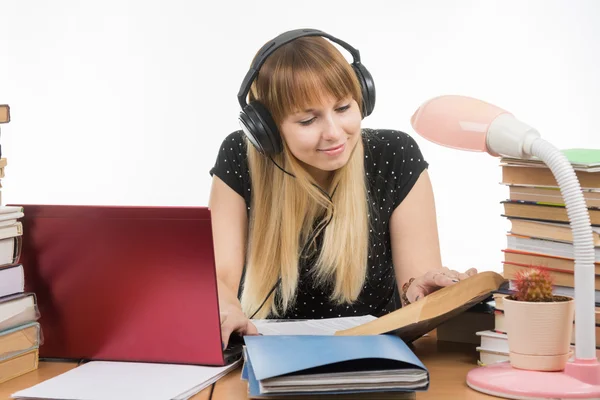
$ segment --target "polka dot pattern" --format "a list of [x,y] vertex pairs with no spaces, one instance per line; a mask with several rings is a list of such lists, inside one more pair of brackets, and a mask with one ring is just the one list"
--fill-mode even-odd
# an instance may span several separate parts
[[[369,250],[367,275],[364,287],[357,301],[352,304],[337,305],[330,302],[331,287],[319,287],[311,280],[310,267],[313,260],[308,260],[300,266],[300,281],[295,305],[281,319],[323,318],[367,315],[381,316],[397,309],[400,305],[392,260],[391,242],[389,228],[392,213],[410,191],[419,176],[428,166],[417,144],[411,136],[401,131],[382,129],[365,129],[361,130],[365,150],[364,161],[367,184],[367,198],[369,206]],[[222,143],[215,164],[210,171],[210,175],[216,175],[244,198],[249,214],[251,207],[251,185],[246,154],[246,141],[241,130],[229,134]],[[317,243],[321,243],[322,237],[317,237]]]

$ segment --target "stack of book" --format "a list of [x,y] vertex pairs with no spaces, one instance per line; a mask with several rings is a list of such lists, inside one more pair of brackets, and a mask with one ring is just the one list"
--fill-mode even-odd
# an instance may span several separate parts
[[[501,161],[502,175],[502,184],[507,185],[509,190],[509,198],[503,202],[504,216],[510,221],[511,227],[507,235],[507,246],[504,250],[504,262],[503,270],[505,278],[511,280],[519,270],[535,266],[546,268],[554,278],[556,294],[574,296],[574,251],[571,229],[565,205],[557,183],[550,169],[539,160],[521,160],[504,157]],[[590,216],[594,237],[596,258],[595,273],[596,303],[600,302],[600,150],[571,149],[562,151],[572,165],[576,172]]]
[[[503,215],[510,223],[510,228],[507,234],[507,246],[503,250],[503,275],[508,281],[508,286],[494,294],[495,322],[494,329],[477,332],[480,337],[479,351],[481,364],[508,360],[508,345],[504,322],[503,297],[514,290],[513,281],[519,271],[535,267],[546,269],[554,280],[553,292],[558,295],[575,297],[574,286],[574,250],[572,233],[567,212],[559,186],[551,170],[540,160],[536,158],[526,160],[508,157],[503,157],[500,164],[502,171],[502,184],[508,187],[508,198],[502,201],[504,211]],[[596,336],[597,349],[600,345],[600,150],[590,149],[568,149],[562,151],[573,167],[578,178],[591,220],[595,247],[595,276]],[[571,343],[575,344],[575,322]]]
[[493,293],[493,300],[489,301],[488,305],[494,309],[494,325],[492,329],[483,330],[476,333],[479,339],[479,345],[476,349],[479,353],[478,365],[486,365],[509,360],[509,354],[508,339],[504,322],[504,315],[503,298],[507,295],[500,290]]
[[[23,233],[22,224],[20,220],[24,215],[22,207],[6,206],[0,201],[0,383],[37,369],[39,356],[38,350],[42,341],[41,329],[38,321],[39,315],[35,294],[25,292],[25,279],[23,265],[19,263]],[[6,105],[0,105],[0,125],[10,122],[10,108]],[[4,178],[7,160],[0,155],[0,179]]]

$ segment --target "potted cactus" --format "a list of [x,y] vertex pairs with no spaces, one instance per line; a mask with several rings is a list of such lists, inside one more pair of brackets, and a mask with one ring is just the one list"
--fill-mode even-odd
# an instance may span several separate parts
[[553,285],[553,280],[550,274],[544,269],[532,267],[519,271],[514,280],[515,292],[504,298],[505,319],[509,348],[509,357],[511,365],[516,368],[531,370],[548,371],[558,371],[563,370],[568,360],[572,354],[570,344],[573,329],[574,311],[574,299],[566,296],[554,295],[552,291]]

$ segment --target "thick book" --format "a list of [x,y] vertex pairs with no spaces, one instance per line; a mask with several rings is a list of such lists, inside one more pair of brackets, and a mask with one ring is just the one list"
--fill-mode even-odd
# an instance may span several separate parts
[[[538,187],[531,185],[509,185],[509,200],[514,201],[520,201],[549,204],[552,205],[565,206],[565,202],[559,187]],[[600,189],[591,189],[587,188],[581,190],[587,207],[600,207]]]
[[0,298],[0,331],[2,331],[16,327],[25,324],[38,321],[40,317],[40,314],[37,305],[37,298],[35,292],[23,292]]
[[13,358],[20,354],[37,349],[43,343],[42,338],[40,324],[37,322],[31,322],[20,325],[14,327],[0,332],[0,362]]
[[[569,222],[545,222],[537,220],[529,220],[518,218],[508,218],[511,224],[511,228],[509,232],[516,235],[533,237],[540,239],[545,239],[573,243],[573,232]],[[600,247],[600,227],[592,227],[592,234],[595,247]]]
[[10,108],[8,104],[0,104],[0,124],[10,122]]
[[443,323],[464,312],[479,303],[491,297],[493,292],[498,290],[506,280],[498,273],[491,271],[484,271],[449,286],[442,288],[426,296],[418,301],[371,321],[352,328],[341,330],[334,334],[338,336],[359,335],[372,335],[392,333],[407,342],[411,342],[436,328]]
[[343,337],[328,335],[277,335],[273,336],[245,336],[244,365],[241,378],[248,381],[250,398],[267,397],[273,395],[333,395],[359,393],[370,393],[374,395],[378,393],[426,391],[429,387],[429,371],[402,339],[394,335],[347,336]]
[[[538,221],[543,222],[566,223],[571,223],[567,211],[566,206],[562,206],[538,203],[519,201],[507,201],[502,201],[504,210],[503,217]],[[600,209],[596,208],[588,208],[588,213],[592,227],[600,227]]]
[[[23,265],[19,264],[11,264],[9,265],[0,265],[0,298],[11,295],[24,292],[25,280]],[[1,247],[1,241],[0,239],[0,249]],[[0,255],[0,261],[2,258]]]
[[[559,187],[558,183],[553,173],[549,168],[517,166],[511,165],[504,165],[501,167],[502,173],[501,183],[507,185],[528,185],[552,187]],[[576,176],[582,189],[600,189],[600,174],[596,173],[599,169],[590,169],[582,170],[578,168],[574,168]]]
[[39,362],[39,349],[35,348],[27,352],[19,354],[13,357],[0,361],[0,384],[35,370],[38,368]]

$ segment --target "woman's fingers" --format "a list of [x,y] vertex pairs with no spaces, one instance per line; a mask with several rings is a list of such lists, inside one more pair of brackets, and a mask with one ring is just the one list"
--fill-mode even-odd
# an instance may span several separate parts
[[453,285],[453,284],[477,274],[477,269],[471,268],[463,273],[445,267],[440,268],[428,271],[426,274],[415,280],[415,283],[409,287],[409,292],[407,296],[412,303],[412,299],[416,300],[433,292],[441,288]]
[[242,329],[246,323],[243,318],[239,317],[244,314],[240,313],[234,313],[222,312],[221,315],[221,329],[222,341],[223,349],[227,348],[230,337],[233,332],[238,331]]
[[259,334],[258,330],[254,324],[249,320],[248,321],[245,332],[242,333],[245,335],[257,335]]
[[468,274],[464,273],[459,273],[458,275],[458,279],[461,280],[467,279],[469,276]]
[[427,293],[419,284],[415,282],[415,284],[411,284],[408,289],[406,294],[407,300],[411,303],[415,302],[427,295]]
[[230,336],[234,330],[235,326],[234,321],[232,321],[229,317],[228,319],[228,314],[222,313],[221,314],[221,327],[222,345],[224,350],[227,346],[229,341]]
[[428,271],[422,278],[418,280],[418,285],[421,286],[425,289],[431,289],[435,290],[441,287],[448,286],[455,283],[451,277],[446,274],[450,271],[446,268],[442,268]]
[[458,278],[450,275],[450,276],[445,273],[441,273],[439,272],[433,274],[433,284],[432,286],[440,287],[444,287],[449,286],[457,282]]
[[223,350],[227,347],[231,335],[235,332],[243,336],[246,335],[258,335],[259,333],[255,325],[241,312],[235,312],[232,313],[224,312],[220,314],[221,324],[221,332],[223,343]]
[[441,271],[443,274],[454,280],[463,280],[465,279],[478,273],[476,268],[471,268],[464,272],[461,272],[449,269],[444,267]]

